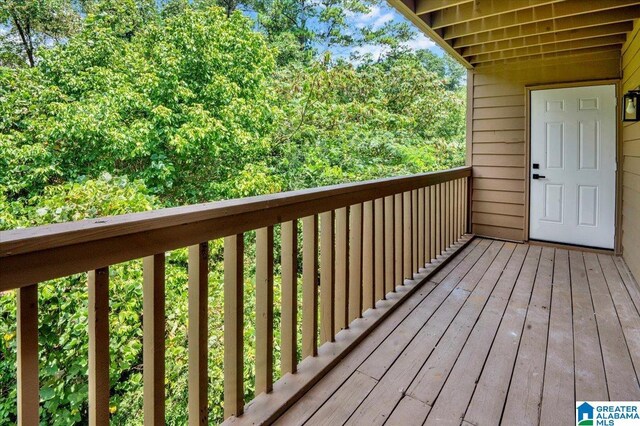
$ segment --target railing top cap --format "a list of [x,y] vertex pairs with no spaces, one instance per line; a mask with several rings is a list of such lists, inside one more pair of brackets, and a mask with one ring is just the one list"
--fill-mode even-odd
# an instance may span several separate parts
[[[316,202],[318,209],[317,213],[338,207],[325,202],[333,197],[353,195],[375,191],[383,197],[395,192],[401,192],[413,186],[423,187],[454,179],[471,176],[471,168],[466,166],[447,170],[414,175],[351,183],[258,196],[220,201],[165,209],[56,224],[0,232],[0,258],[30,252],[103,239],[146,232],[169,227],[181,226],[203,221],[241,215],[259,215],[270,209],[277,208],[287,208],[295,212],[297,207]],[[374,193],[371,199],[379,198]],[[355,199],[354,204],[363,201]]]

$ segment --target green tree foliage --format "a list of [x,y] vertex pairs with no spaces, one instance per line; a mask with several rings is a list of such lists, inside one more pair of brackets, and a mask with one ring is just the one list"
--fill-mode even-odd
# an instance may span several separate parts
[[[34,49],[34,66],[0,66],[0,230],[142,211],[163,207],[447,168],[464,163],[464,89],[460,87],[462,70],[445,58],[426,52],[407,52],[398,41],[410,37],[408,31],[394,41],[394,31],[405,31],[399,26],[353,32],[345,26],[345,13],[366,12],[373,2],[337,0],[306,2],[279,0],[246,2],[169,0],[161,7],[153,0],[88,0],[72,5],[81,17],[60,43],[50,43]],[[41,284],[39,293],[41,356],[41,413],[44,424],[84,424],[87,420],[87,391],[86,276],[82,274]],[[110,267],[111,406],[113,424],[142,424],[142,269],[140,260]],[[167,253],[167,384],[167,423],[178,425],[187,423],[187,273],[186,250]],[[210,242],[209,341],[209,401],[211,422],[222,420],[222,270],[220,241]],[[15,293],[0,294],[0,425],[16,420],[15,357]],[[245,313],[245,399],[253,398],[254,320],[253,235],[247,234]],[[369,58],[354,64],[317,55],[317,42],[356,45],[367,40],[390,46],[389,54],[376,60]],[[238,5],[257,11],[257,23],[234,10]],[[277,275],[275,319],[279,320]],[[60,3],[61,10],[69,10],[67,3]]]

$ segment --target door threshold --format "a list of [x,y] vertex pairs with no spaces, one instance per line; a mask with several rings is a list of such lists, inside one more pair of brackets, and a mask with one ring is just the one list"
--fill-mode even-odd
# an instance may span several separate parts
[[530,240],[526,242],[531,245],[551,247],[553,248],[571,250],[576,250],[595,253],[600,254],[609,254],[607,255],[615,254],[615,249],[607,249],[573,244],[561,243],[554,242],[541,240]]

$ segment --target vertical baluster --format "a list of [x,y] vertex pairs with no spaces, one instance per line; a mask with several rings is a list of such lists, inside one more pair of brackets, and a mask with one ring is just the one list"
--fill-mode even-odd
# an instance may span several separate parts
[[424,190],[424,229],[425,233],[424,242],[425,246],[424,250],[425,260],[425,264],[431,262],[431,246],[430,207],[430,187],[426,187]]
[[244,352],[243,326],[244,316],[244,305],[243,301],[244,287],[244,234],[225,237],[224,242],[224,418],[243,414],[244,404],[243,364]]
[[335,240],[335,311],[334,332],[336,335],[339,331],[348,327],[348,313],[349,309],[348,302],[349,274],[349,209],[347,207],[336,210],[335,215],[336,219]]
[[39,425],[39,381],[38,342],[38,289],[37,284],[24,287],[17,290],[17,382],[18,425]]
[[429,186],[429,217],[430,239],[430,255],[429,253],[430,260],[434,260],[437,255],[437,218],[436,214],[437,202],[436,194],[437,188],[436,186]]
[[412,249],[412,207],[412,199],[411,192],[409,191],[403,193],[403,256],[403,279],[413,279],[412,266],[412,260],[413,256]]
[[450,224],[449,229],[450,227],[449,238],[449,245],[451,246],[455,240],[455,226],[454,228],[456,214],[455,216],[455,181],[451,180],[449,184],[450,188],[449,197],[449,220]]
[[363,270],[362,274],[363,288],[362,292],[363,298],[363,312],[370,308],[375,307],[374,280],[374,222],[373,201],[366,201],[363,206]]
[[320,290],[321,318],[320,341],[322,343],[334,341],[335,317],[335,302],[334,298],[335,286],[335,271],[334,267],[335,261],[335,241],[334,224],[335,216],[334,211],[323,212],[320,217],[321,233],[321,244],[320,253],[321,257],[320,268]]
[[362,239],[363,235],[363,228],[362,223],[363,217],[362,204],[357,204],[350,207],[349,252],[349,322],[350,322],[360,317],[362,312],[362,285],[363,243]]
[[384,261],[385,263],[385,293],[389,293],[395,291],[394,258],[394,196],[387,196],[384,200],[384,207],[385,213],[384,217],[385,247]]
[[403,224],[403,194],[395,194],[394,199],[394,222],[395,244],[394,254],[395,262],[394,271],[395,269],[395,285],[403,285],[403,280],[404,256],[403,252],[404,246],[403,239],[404,235]]
[[317,238],[318,224],[318,217],[315,215],[303,218],[303,302],[302,335],[302,358],[317,355],[318,295],[317,291],[318,267],[318,242]]
[[450,247],[451,242],[450,239],[450,226],[451,222],[450,199],[450,181],[444,182],[444,213],[443,217],[444,221],[444,233],[445,231],[444,240],[444,248],[445,250]]
[[441,184],[437,184],[435,187],[435,199],[436,203],[435,208],[435,224],[436,230],[435,234],[436,240],[436,256],[439,256],[442,252],[442,218],[442,214],[441,205],[442,207],[441,198]]
[[208,348],[208,265],[209,251],[208,242],[190,246],[188,250],[188,342],[189,359],[188,401],[189,425],[206,425],[208,421],[207,392],[208,378],[208,366],[207,362]]
[[470,209],[472,201],[473,187],[473,182],[472,177],[468,177],[470,178],[465,178],[465,193],[464,202],[465,222],[465,226],[466,232],[473,232],[471,221],[471,214]]
[[273,227],[270,226],[256,230],[256,360],[255,395],[272,392],[273,384],[273,260]]
[[88,325],[89,347],[88,379],[89,385],[88,395],[89,425],[109,425],[109,396],[110,392],[109,371],[109,268],[105,267],[88,273]]
[[456,242],[458,238],[458,201],[458,179],[452,181],[452,230],[451,235],[452,233],[452,244]]
[[414,189],[411,193],[411,206],[412,204],[411,213],[411,219],[412,241],[412,279],[413,277],[413,273],[417,273],[419,269],[418,242],[418,191]]
[[143,382],[144,404],[144,424],[164,424],[165,420],[165,296],[165,254],[161,253],[144,258],[143,263]]
[[297,221],[290,221],[282,224],[281,229],[281,251],[281,267],[282,271],[281,284],[281,367],[282,375],[289,373],[295,373],[297,370],[297,306],[298,302],[297,287]]
[[460,182],[460,195],[459,199],[460,207],[460,218],[459,216],[460,224],[460,236],[464,235],[466,233],[465,230],[466,225],[465,221],[464,200],[466,196],[465,187],[465,179],[461,179]]
[[418,263],[419,268],[423,268],[426,264],[425,247],[425,235],[426,237],[425,228],[425,188],[420,188],[418,191],[418,200],[417,204],[418,212]]
[[375,279],[375,301],[381,300],[385,298],[385,285],[384,281],[385,277],[385,256],[384,213],[384,198],[375,199],[374,206],[375,236],[375,255],[374,259]]

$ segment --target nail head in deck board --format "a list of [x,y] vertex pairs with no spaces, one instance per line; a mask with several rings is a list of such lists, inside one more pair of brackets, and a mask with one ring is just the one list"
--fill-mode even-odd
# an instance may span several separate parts
[[166,322],[165,315],[165,254],[161,253],[143,258],[143,370],[144,420],[145,424],[164,424],[165,420],[165,327]]
[[281,340],[281,374],[291,373],[295,373],[297,366],[297,334],[298,290],[298,238],[297,221],[290,221],[282,224],[281,229],[282,248],[281,259],[282,278],[281,279]]
[[400,401],[391,414],[385,425],[392,426],[401,426],[422,425],[428,415],[430,408],[429,406],[409,396],[404,396]]
[[[401,389],[406,389],[443,334],[470,293],[466,290],[456,289],[448,295],[436,311],[427,321],[420,331],[388,370],[377,385],[346,424],[382,424],[402,397]],[[485,271],[493,260],[502,246],[501,242],[493,242],[467,276],[472,275],[466,283],[473,288],[472,281],[479,281],[481,277],[480,271]]]
[[609,396],[613,401],[628,400],[640,400],[640,388],[629,353],[616,310],[613,304],[597,255],[593,253],[584,253],[585,266],[587,270],[587,275],[591,291],[602,351]]
[[318,219],[317,215],[302,218],[303,228],[303,275],[302,326],[302,357],[303,361],[307,357],[317,355],[318,317],[318,238]]
[[17,310],[16,314],[17,322],[17,412],[19,425],[39,425],[39,383],[38,326],[38,284],[23,287],[17,290]]
[[539,407],[541,402],[544,373],[545,351],[547,340],[549,317],[549,307],[553,269],[554,248],[543,247],[541,255],[523,332],[501,422],[512,425],[524,425],[537,424],[539,420]]
[[90,426],[109,424],[109,396],[110,392],[109,369],[109,268],[105,267],[88,273],[88,324],[89,346],[88,373],[89,381],[88,400],[89,422]]
[[376,380],[362,373],[355,371],[351,376],[322,406],[309,420],[309,425],[320,426],[332,426],[344,423],[378,382]]
[[574,390],[573,331],[572,326],[571,295],[568,252],[562,249],[556,249],[554,261],[553,281],[547,350],[544,377],[544,382],[540,418],[540,424],[571,424],[576,420],[573,411],[566,409],[575,403]]
[[465,415],[465,420],[472,424],[484,424],[488,425],[499,424],[510,382],[526,315],[529,301],[541,252],[541,247],[530,247],[517,280],[502,321],[499,328]]
[[244,304],[243,300],[244,290],[244,235],[240,234],[224,238],[224,415],[225,419],[242,414],[244,410],[244,384],[243,379],[244,357]]
[[582,253],[571,250],[569,254],[573,310],[574,343],[576,400],[609,400],[601,352],[597,326],[594,315],[594,311]]
[[273,239],[274,235],[273,226],[256,230],[256,305],[255,340],[256,344],[255,373],[255,394],[272,392],[273,384],[273,292],[274,288],[273,273]]
[[438,285],[431,284],[437,288],[432,294],[416,307],[412,313],[400,323],[390,336],[374,350],[363,364],[359,366],[358,370],[376,379],[380,380],[401,353],[420,330],[428,318],[430,318],[464,276],[474,265],[486,250],[489,244],[486,240],[472,248],[467,246],[468,254],[461,253],[461,259],[464,255],[464,260],[456,264],[455,268],[447,278]]
[[516,246],[512,243],[507,243],[502,248],[487,270],[483,272],[481,278],[447,330],[431,354],[413,380],[407,391],[408,395],[429,405],[433,405],[452,368],[459,354],[462,350],[474,326],[481,314],[492,293]]
[[599,254],[598,257],[617,312],[627,344],[635,369],[636,378],[640,373],[640,315],[630,299],[626,288],[617,269],[612,256]]
[[521,271],[528,249],[527,245],[518,245],[510,259],[492,294],[455,363],[429,414],[429,421],[441,424],[458,423],[463,418],[470,401],[501,322],[505,314],[514,286]]

